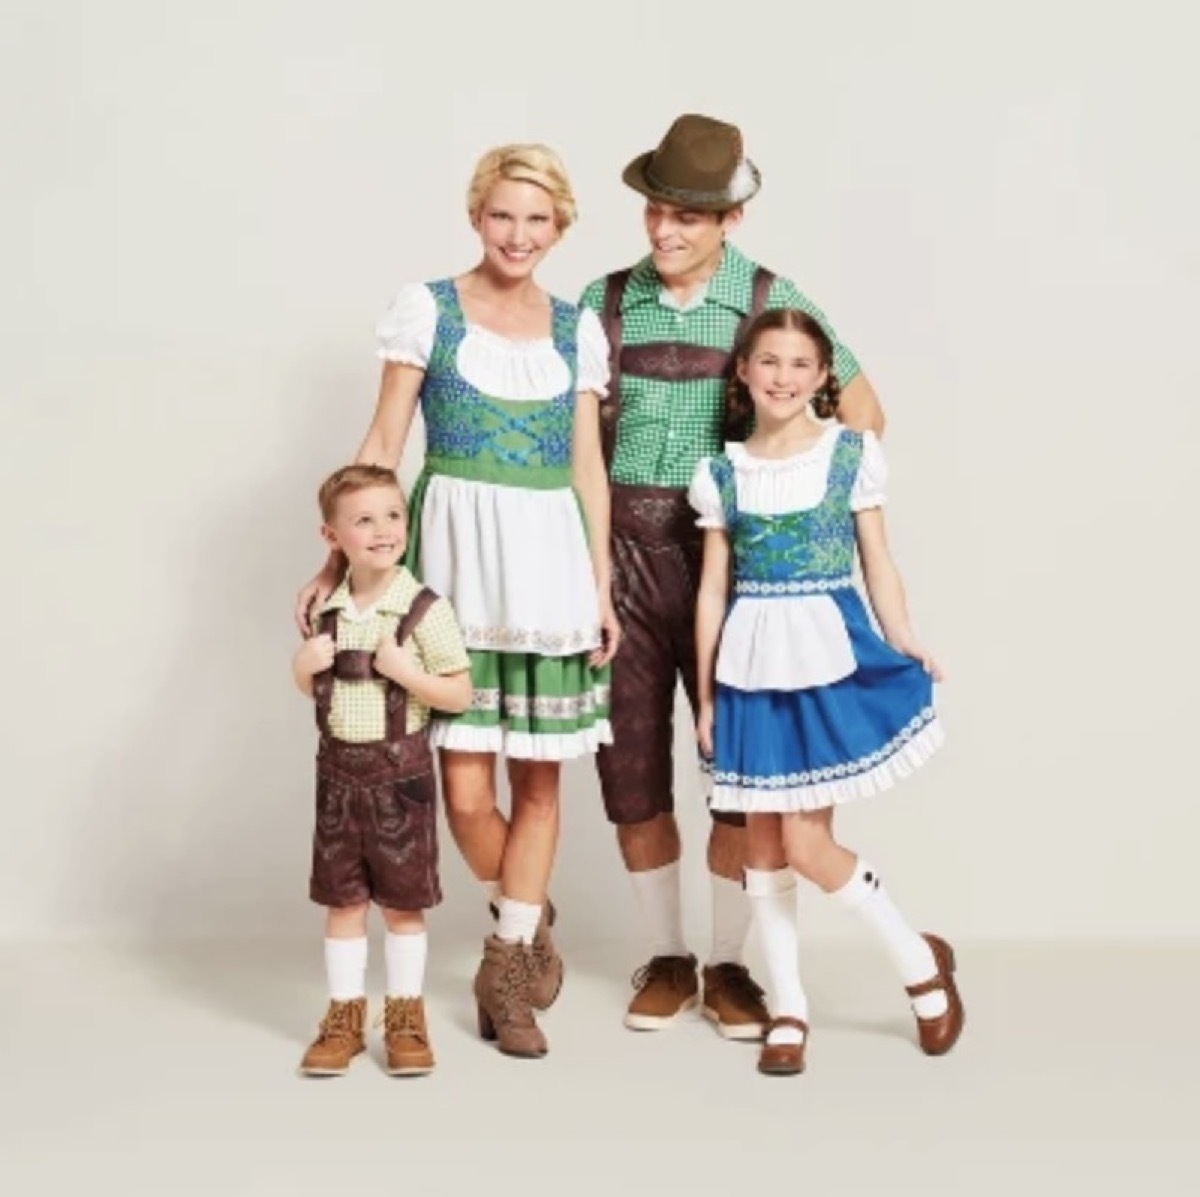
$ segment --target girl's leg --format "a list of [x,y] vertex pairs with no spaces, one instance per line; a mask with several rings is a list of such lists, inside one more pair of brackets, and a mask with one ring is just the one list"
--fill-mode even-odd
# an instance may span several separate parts
[[[769,988],[769,1010],[773,1019],[788,1017],[808,1023],[808,1006],[800,975],[795,873],[786,863],[781,816],[776,814],[749,814],[747,818],[747,837],[745,881],[747,895],[753,908],[754,923],[764,956]],[[770,1029],[766,1041],[769,1046],[804,1043],[805,1033],[791,1024]]]
[[[906,921],[882,885],[878,871],[862,859],[835,842],[832,833],[832,807],[823,810],[789,815],[785,820],[784,837],[788,858],[795,870],[853,911],[878,935],[906,987],[926,982],[938,975],[938,963],[927,940]],[[942,988],[912,999],[913,1012],[921,1019],[937,1018],[947,1012],[947,994]]]
[[491,900],[495,900],[510,826],[496,807],[495,754],[441,750],[440,761],[447,823],[457,846],[476,878],[484,884]]

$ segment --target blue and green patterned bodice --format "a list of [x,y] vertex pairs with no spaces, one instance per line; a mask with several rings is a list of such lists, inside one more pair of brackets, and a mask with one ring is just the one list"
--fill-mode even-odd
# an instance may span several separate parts
[[862,457],[862,434],[842,428],[834,448],[824,496],[816,508],[770,516],[745,512],[738,509],[733,462],[725,454],[712,459],[711,472],[719,490],[734,557],[734,590],[736,594],[762,595],[820,592],[851,586],[855,547],[854,522],[849,500]]
[[453,280],[446,279],[428,284],[437,306],[437,328],[420,395],[427,436],[426,468],[430,473],[531,488],[554,488],[570,486],[577,366],[577,331],[580,310],[552,296],[552,342],[570,370],[570,383],[564,393],[547,400],[513,401],[488,397],[460,376],[456,365],[458,349],[468,330]]

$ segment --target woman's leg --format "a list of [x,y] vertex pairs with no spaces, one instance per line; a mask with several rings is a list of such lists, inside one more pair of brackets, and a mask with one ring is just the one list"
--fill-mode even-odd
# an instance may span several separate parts
[[495,755],[442,749],[440,755],[443,795],[448,826],[459,850],[476,878],[488,885],[499,881],[510,826],[496,806]]
[[[507,764],[512,800],[512,820],[503,854],[501,874],[501,938],[518,938],[530,943],[544,902],[557,847],[559,824],[560,764],[554,761],[509,760]],[[520,906],[519,935],[506,935],[506,906]]]

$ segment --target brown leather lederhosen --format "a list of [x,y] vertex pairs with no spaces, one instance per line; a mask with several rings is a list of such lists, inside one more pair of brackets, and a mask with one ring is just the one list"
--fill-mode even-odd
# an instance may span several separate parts
[[[597,762],[607,816],[615,824],[638,823],[674,810],[672,745],[676,684],[681,678],[694,713],[697,705],[694,617],[704,539],[683,488],[611,484],[612,567],[614,606],[623,631],[622,646],[612,664],[611,720],[614,744],[599,749]],[[601,432],[606,463],[611,467],[618,430],[622,374],[671,381],[729,377],[733,346],[724,351],[675,341],[626,346],[622,341],[622,301],[630,270],[607,276],[602,321],[610,349],[609,400],[601,405]],[[775,275],[759,266],[753,280],[750,308],[737,330],[737,338],[764,307]],[[712,813],[715,820],[741,825],[745,816],[730,812]]]
[[[329,725],[334,681],[382,679],[373,664],[373,653],[366,650],[338,650],[332,668],[315,676],[313,686],[320,743],[317,759],[317,793],[310,898],[325,907],[344,907],[370,901],[401,911],[426,909],[441,903],[436,832],[436,783],[427,727],[411,733],[407,729],[407,696],[404,689],[388,679],[384,740],[360,743],[338,740]],[[396,641],[406,642],[438,595],[422,587],[397,625]],[[337,611],[323,613],[318,630],[336,639]]]

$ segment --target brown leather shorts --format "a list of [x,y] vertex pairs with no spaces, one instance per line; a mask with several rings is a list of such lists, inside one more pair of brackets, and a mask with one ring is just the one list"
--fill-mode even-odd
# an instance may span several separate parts
[[[681,679],[694,716],[697,708],[696,661],[694,622],[704,537],[683,490],[617,485],[612,486],[612,562],[614,603],[624,636],[612,666],[610,714],[614,744],[598,749],[597,763],[608,820],[615,824],[639,823],[674,810],[673,773],[674,717],[677,683]],[[715,821],[744,826],[744,814],[713,811]]]
[[427,738],[422,732],[406,736],[392,750],[386,743],[353,744],[324,738],[317,759],[317,787],[310,898],[325,907],[346,907],[369,901],[399,911],[423,910],[438,905],[442,898],[438,870],[435,773]]

